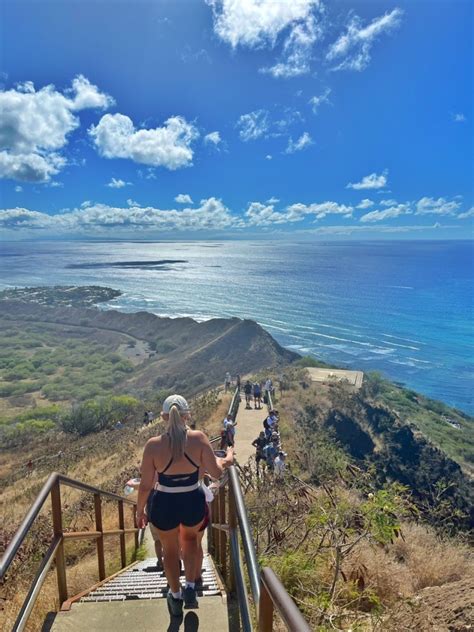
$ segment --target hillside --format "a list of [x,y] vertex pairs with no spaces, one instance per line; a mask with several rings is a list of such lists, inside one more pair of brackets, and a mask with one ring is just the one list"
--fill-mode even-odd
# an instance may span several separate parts
[[0,371],[0,397],[10,398],[3,410],[20,409],[24,406],[64,400],[80,400],[114,391],[142,394],[151,389],[173,388],[182,390],[189,395],[222,382],[226,371],[242,374],[269,366],[286,364],[297,358],[297,354],[282,348],[272,337],[255,322],[237,319],[215,319],[200,323],[188,318],[160,318],[147,312],[127,313],[80,306],[84,296],[90,304],[90,288],[75,288],[82,291],[72,306],[70,288],[57,288],[55,293],[35,292],[33,287],[29,293],[17,291],[22,300],[16,300],[13,291],[8,292],[1,301],[0,323],[2,348]]

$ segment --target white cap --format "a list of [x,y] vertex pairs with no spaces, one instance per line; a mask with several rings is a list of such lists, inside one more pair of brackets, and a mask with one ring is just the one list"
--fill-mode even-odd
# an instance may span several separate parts
[[172,406],[175,405],[179,408],[180,412],[186,413],[190,411],[189,405],[185,399],[179,395],[175,394],[167,397],[163,403],[162,410],[163,413],[169,413]]

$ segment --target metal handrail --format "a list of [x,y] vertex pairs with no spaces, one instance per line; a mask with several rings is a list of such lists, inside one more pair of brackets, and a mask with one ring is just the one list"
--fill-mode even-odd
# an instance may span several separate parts
[[[24,629],[52,563],[56,562],[59,602],[63,603],[67,598],[66,565],[64,550],[64,542],[68,539],[96,539],[99,576],[101,580],[105,579],[104,536],[114,535],[120,537],[120,553],[122,569],[126,566],[125,535],[131,533],[135,534],[135,549],[140,545],[140,530],[136,524],[134,511],[134,528],[125,529],[124,504],[128,504],[134,510],[136,502],[113,493],[108,492],[55,472],[49,476],[5,551],[0,562],[0,580],[4,578],[15,557],[47,499],[51,495],[53,529],[54,535],[48,550],[42,560],[15,622],[12,632],[20,632]],[[61,484],[94,494],[95,531],[65,533],[62,524],[62,512],[60,490]],[[104,531],[102,524],[102,512],[101,501],[102,497],[115,500],[118,504],[119,529]]]
[[260,598],[260,575],[255,548],[250,528],[245,504],[241,488],[237,471],[234,465],[228,469],[229,475],[229,484],[232,490],[238,521],[238,523],[242,539],[246,564],[254,603],[258,605]]
[[23,542],[37,516],[42,508],[53,488],[58,483],[63,483],[68,486],[84,491],[96,494],[129,504],[136,505],[135,502],[113,493],[104,491],[90,485],[77,481],[57,472],[53,472],[46,481],[36,498],[27,514],[14,535],[0,561],[0,579],[3,579],[20,546]]
[[303,617],[300,611],[272,569],[264,567],[261,572],[262,593],[261,606],[259,612],[259,631],[262,632],[273,629],[273,606],[275,606],[280,616],[283,620],[289,630],[297,632],[311,632],[309,625]]

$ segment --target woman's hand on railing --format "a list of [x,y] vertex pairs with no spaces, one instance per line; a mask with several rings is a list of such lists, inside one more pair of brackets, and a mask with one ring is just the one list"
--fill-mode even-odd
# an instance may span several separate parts
[[227,450],[226,457],[222,459],[222,466],[226,468],[231,467],[229,466],[233,465],[234,459],[234,448],[232,447],[228,447]]
[[137,526],[139,529],[143,529],[147,526],[148,522],[148,518],[144,511],[140,512],[137,511],[136,516],[136,522]]

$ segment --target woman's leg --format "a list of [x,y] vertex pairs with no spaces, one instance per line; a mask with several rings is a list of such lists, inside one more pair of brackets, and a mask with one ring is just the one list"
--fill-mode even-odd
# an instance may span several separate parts
[[155,539],[154,543],[155,547],[155,551],[157,559],[157,566],[161,566],[163,569],[163,553],[161,541],[159,539]]
[[179,527],[175,528],[175,529],[164,531],[157,529],[160,541],[161,541],[163,550],[163,558],[165,573],[172,593],[178,593],[180,590],[179,573],[178,569],[180,564],[179,559],[180,546],[179,541]]
[[[198,535],[202,522],[192,527],[181,525],[180,528],[180,535],[182,547],[185,571],[186,582],[194,583],[198,572],[199,557],[198,542]],[[166,559],[166,550],[165,552],[165,561]]]
[[202,580],[201,574],[202,574],[203,555],[202,541],[205,531],[198,531],[197,538],[198,550],[196,564],[195,577],[195,581]]

